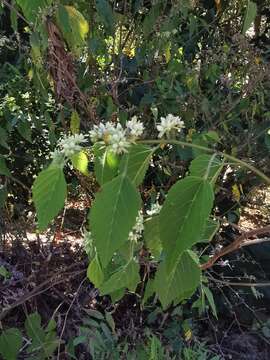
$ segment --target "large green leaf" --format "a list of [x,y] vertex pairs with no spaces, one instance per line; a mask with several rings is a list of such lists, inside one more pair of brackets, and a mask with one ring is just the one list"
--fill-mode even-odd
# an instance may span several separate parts
[[89,31],[89,27],[88,23],[83,16],[77,9],[72,6],[59,5],[58,10],[56,16],[56,20],[59,27],[68,45],[75,55],[80,55],[82,48],[85,44],[85,39]]
[[114,15],[112,8],[108,0],[96,0],[96,6],[97,12],[106,30],[111,34],[113,35],[115,22]]
[[200,155],[194,159],[191,163],[189,170],[191,176],[201,177],[213,182],[217,178],[219,174],[222,169],[223,164],[220,160],[214,153],[214,155],[202,154],[204,155]]
[[23,14],[27,20],[34,23],[37,19],[37,15],[41,12],[40,11],[47,7],[51,2],[51,0],[36,0],[32,1],[28,0],[15,0],[18,5],[22,10]]
[[135,145],[131,146],[127,154],[125,154],[120,164],[120,170],[121,172],[125,171],[135,186],[139,186],[142,182],[149,165],[154,150],[147,146],[140,144]]
[[8,168],[6,164],[6,162],[4,158],[0,156],[0,175],[11,176],[10,170]]
[[131,291],[135,291],[136,287],[140,280],[139,271],[139,267],[138,263],[133,260],[132,260],[125,266],[124,266],[117,271],[105,282],[101,285],[99,289],[101,294],[102,295],[114,293],[114,292],[123,288],[127,288]]
[[0,337],[0,353],[3,357],[3,360],[16,360],[20,349],[22,347],[23,341],[22,335],[18,328],[11,328],[9,330],[3,331]]
[[102,185],[111,180],[117,175],[119,163],[119,159],[117,155],[113,153],[107,148],[102,145],[103,144],[96,143],[93,148],[95,157],[95,161],[94,168],[96,178],[99,184]]
[[255,19],[257,14],[257,6],[255,2],[248,0],[248,2],[245,14],[243,26],[242,33],[245,34],[247,30],[248,30]]
[[141,204],[140,195],[127,176],[121,175],[111,181],[105,184],[97,195],[90,213],[89,219],[91,230],[99,258],[103,267],[107,265],[111,259],[115,251],[119,249],[128,239],[128,235],[134,225]]
[[65,201],[67,192],[67,187],[63,171],[62,169],[56,166],[51,166],[41,172],[40,172],[33,185],[33,199],[35,206],[37,210],[38,220],[38,226],[40,230],[44,230],[52,219],[57,215],[64,206]]
[[201,178],[189,176],[179,181],[170,189],[160,213],[160,233],[162,245],[166,255],[168,267],[168,272],[170,272],[175,264],[176,261],[184,250],[189,249],[196,243],[199,241],[204,229],[206,221],[208,218],[212,209],[214,196],[212,187],[209,182]]
[[200,278],[201,272],[195,255],[191,250],[187,250],[180,256],[176,263],[172,272],[168,275],[166,268],[166,262],[163,262],[160,264],[155,277],[154,283],[154,287],[164,309],[168,307],[172,302],[178,303],[185,299],[190,297],[195,291],[200,282]]

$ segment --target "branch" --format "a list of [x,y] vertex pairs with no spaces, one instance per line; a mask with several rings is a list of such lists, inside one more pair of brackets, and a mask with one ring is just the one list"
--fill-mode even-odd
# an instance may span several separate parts
[[268,241],[270,241],[270,238],[266,240],[264,237],[263,239],[247,240],[252,237],[264,234],[270,233],[270,226],[268,226],[261,228],[252,230],[248,232],[246,232],[239,236],[233,243],[222,249],[211,257],[206,263],[201,265],[201,270],[205,270],[213,266],[219,258],[220,258],[245,246],[256,244]]

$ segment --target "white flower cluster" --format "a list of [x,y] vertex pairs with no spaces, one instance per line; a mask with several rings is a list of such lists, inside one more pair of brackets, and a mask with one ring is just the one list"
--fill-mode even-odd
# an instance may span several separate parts
[[139,240],[141,236],[144,229],[144,221],[142,211],[139,211],[137,218],[136,216],[136,221],[134,226],[132,229],[129,234],[129,240],[131,241],[135,241],[135,242]]
[[65,136],[59,141],[58,145],[58,149],[51,153],[51,157],[52,157],[54,163],[60,165],[64,165],[65,161],[65,158],[69,158],[81,150],[82,148],[81,144],[86,142],[87,141],[84,134],[73,134],[75,135]]
[[169,134],[173,129],[177,130],[179,132],[185,127],[184,123],[180,118],[180,117],[172,115],[173,114],[169,114],[165,117],[161,117],[161,123],[157,125],[157,129],[159,133],[157,137],[162,138],[165,134]]
[[146,211],[147,215],[151,216],[159,214],[161,210],[162,206],[157,202],[151,205],[151,209]]
[[60,152],[64,154],[66,157],[70,157],[81,150],[82,148],[83,147],[79,144],[85,143],[87,141],[84,134],[75,134],[74,135],[66,136],[59,142]]
[[98,141],[102,141],[111,148],[112,152],[119,154],[126,152],[128,148],[136,139],[142,135],[144,128],[142,123],[138,121],[136,117],[134,117],[129,121],[127,122],[125,130],[120,123],[114,124],[112,122],[108,122],[105,124],[101,123],[98,125],[94,125],[94,129],[90,131],[90,140],[94,143]]

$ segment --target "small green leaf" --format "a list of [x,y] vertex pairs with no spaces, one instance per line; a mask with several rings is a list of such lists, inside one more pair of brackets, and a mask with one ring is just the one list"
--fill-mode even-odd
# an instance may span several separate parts
[[119,159],[117,155],[108,150],[109,149],[98,143],[96,143],[93,148],[95,157],[95,163],[94,167],[95,173],[96,178],[99,184],[102,185],[111,180],[117,175],[119,163]]
[[155,281],[153,279],[149,279],[147,282],[144,293],[143,300],[143,305],[147,302],[150,297],[154,294],[155,290]]
[[155,277],[155,290],[161,302],[163,308],[165,309],[173,302],[176,304],[187,298],[189,298],[195,291],[200,282],[201,272],[195,255],[192,251],[188,250],[181,255],[174,265],[173,271],[168,274],[166,268],[166,263],[165,261],[160,264]]
[[154,150],[145,145],[139,144],[131,146],[127,154],[124,155],[121,161],[119,168],[120,172],[126,171],[127,174],[135,186],[139,186],[142,182],[149,165],[149,163],[153,154]]
[[138,263],[133,260],[132,260],[125,266],[124,266],[117,271],[106,281],[101,285],[99,289],[101,295],[110,294],[114,292],[123,288],[127,288],[131,291],[135,291],[136,287],[140,280],[139,271],[139,267]]
[[98,259],[97,254],[95,257],[90,263],[87,270],[87,276],[89,280],[93,283],[96,288],[99,288],[102,283],[103,283],[104,279],[104,275]]
[[18,131],[21,136],[26,140],[31,143],[32,143],[32,132],[30,124],[28,121],[24,121],[20,120],[19,121],[17,128]]
[[10,273],[8,271],[4,266],[0,266],[0,276],[1,276],[6,280],[10,277]]
[[200,240],[202,234],[207,220],[211,212],[213,205],[214,196],[212,187],[208,181],[197,177],[189,176],[174,184],[169,192],[159,215],[160,221],[160,237],[166,256],[166,260],[169,273],[172,269],[176,261],[184,250],[189,249]]
[[205,294],[210,306],[213,313],[216,318],[217,319],[218,319],[216,307],[213,295],[210,289],[207,287],[203,285],[202,286],[202,290],[204,293]]
[[204,242],[206,243],[211,242],[211,241],[218,230],[220,225],[219,222],[212,219],[208,219],[206,223],[204,228],[202,237],[200,240],[200,242]]
[[108,32],[108,33],[113,34],[114,30],[115,22],[114,18],[114,14],[111,6],[108,0],[96,0],[96,6],[97,12],[105,28]]
[[31,340],[31,345],[28,349],[29,352],[34,351],[42,347],[46,335],[44,330],[42,329],[41,324],[41,319],[40,315],[36,312],[27,316],[27,318],[25,322],[25,328],[27,335],[32,341]]
[[9,330],[3,331],[0,337],[0,354],[2,354],[3,358],[3,360],[16,360],[19,353],[20,348],[22,347],[23,341],[22,335],[18,328],[11,328]]
[[71,157],[72,164],[74,168],[80,171],[83,175],[87,176],[89,175],[88,166],[88,157],[86,153],[83,150],[75,154]]
[[105,184],[97,194],[92,209],[91,208],[89,219],[91,230],[97,251],[102,267],[105,268],[111,259],[115,251],[119,249],[128,239],[128,235],[134,225],[141,204],[140,195],[130,181],[128,177],[122,175]]
[[50,222],[60,211],[64,206],[65,201],[67,192],[67,185],[65,179],[64,174],[62,169],[56,166],[51,166],[39,173],[38,177],[35,179],[32,190],[33,194],[33,200],[37,211],[38,219],[38,226],[40,230],[45,230],[47,226]]
[[256,17],[257,13],[257,5],[255,2],[248,0],[248,2],[245,14],[243,26],[242,33],[245,34],[250,27],[251,25],[254,21]]
[[192,176],[194,176],[204,178],[207,180],[211,181],[217,178],[220,173],[221,169],[222,171],[223,164],[220,160],[215,154],[213,155],[204,154],[198,156],[192,161],[189,169],[191,177]]
[[77,112],[78,111],[73,111],[71,116],[70,127],[71,133],[74,135],[79,133],[80,131],[80,118]]
[[9,176],[11,176],[10,170],[8,168],[6,164],[6,162],[4,158],[0,156],[0,175]]

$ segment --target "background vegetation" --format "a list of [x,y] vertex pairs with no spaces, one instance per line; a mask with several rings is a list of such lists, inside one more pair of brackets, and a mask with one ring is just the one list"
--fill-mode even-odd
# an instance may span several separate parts
[[[270,31],[270,4],[269,0],[245,1],[206,0],[158,1],[128,0],[119,1],[97,0],[60,1],[46,0],[2,0],[0,10],[0,213],[0,326],[0,353],[4,360],[23,359],[122,359],[269,359],[269,243],[269,221],[270,81],[269,77]],[[124,129],[133,117],[144,124],[144,133],[129,149],[127,154],[114,154],[89,137],[76,154],[65,159],[66,167],[51,167],[53,151],[61,149],[61,141],[65,136],[87,134],[102,123],[120,124]],[[180,206],[194,198],[191,181],[195,190],[202,182],[214,199],[203,190],[188,218],[186,228],[181,235],[188,245],[180,251],[175,244],[169,244],[188,211]],[[180,117],[185,127],[179,132],[170,132],[166,138],[159,138],[158,125],[170,114]],[[121,194],[127,207],[120,208],[106,246],[106,229],[114,211],[105,212],[118,201],[116,197],[120,182],[127,175]],[[141,207],[145,229],[134,243],[126,241]],[[173,279],[160,270],[169,257],[171,267],[180,263],[179,277]],[[158,206],[163,206],[160,215],[154,212]],[[172,256],[179,250],[180,262]]]

